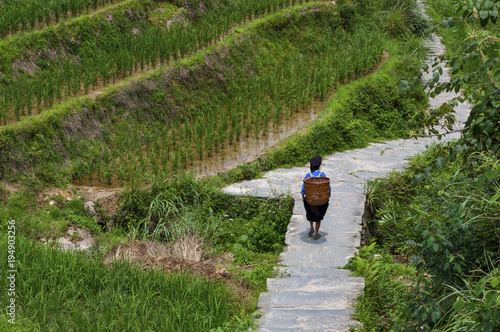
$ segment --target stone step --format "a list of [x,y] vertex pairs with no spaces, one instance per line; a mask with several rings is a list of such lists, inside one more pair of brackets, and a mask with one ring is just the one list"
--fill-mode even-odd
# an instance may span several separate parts
[[[336,247],[344,247],[355,248],[360,245],[361,239],[361,235],[359,231],[353,232],[345,232],[335,231],[329,227],[328,237],[328,241],[333,242]],[[304,246],[315,245],[317,240],[314,240],[313,236],[308,234],[309,226],[305,228],[303,226],[298,229],[289,229],[286,235],[285,242],[287,245],[294,246]]]
[[284,308],[307,309],[344,309],[352,307],[352,303],[358,296],[358,291],[352,291],[338,292],[334,291],[322,292],[313,292],[315,293],[300,291],[271,292],[261,293],[259,297],[258,306],[260,308]]
[[364,289],[364,278],[356,277],[333,277],[329,275],[321,275],[299,275],[286,278],[273,278],[267,280],[268,292],[286,292],[290,291],[311,292],[332,292],[334,291],[338,293],[357,293]]
[[330,331],[334,332],[341,331],[347,331],[350,326],[356,326],[361,324],[351,318],[352,310],[350,309],[307,310],[301,309],[268,309],[259,312],[263,315],[258,319],[259,331],[270,331],[274,332],[289,331]]
[[327,267],[329,268],[312,268],[308,267],[286,266],[281,266],[276,269],[285,276],[308,275],[313,275],[311,276],[317,275],[335,277],[340,277],[338,278],[347,277],[353,272],[349,270]]
[[286,246],[283,253],[280,256],[282,264],[291,266],[315,268],[333,268],[343,266],[347,264],[350,257],[353,257],[357,251],[356,247],[335,247],[334,244],[327,246],[326,237],[315,240],[315,244],[307,247],[303,246]]

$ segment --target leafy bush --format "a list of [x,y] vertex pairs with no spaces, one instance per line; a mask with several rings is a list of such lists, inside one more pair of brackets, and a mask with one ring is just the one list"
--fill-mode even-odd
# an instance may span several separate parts
[[228,248],[236,244],[236,248],[245,248],[253,252],[260,253],[269,252],[278,253],[283,249],[285,236],[291,213],[289,208],[292,202],[292,198],[274,199],[263,201],[252,197],[248,197],[240,199],[236,198],[227,211],[224,221],[221,223],[219,240]]
[[353,275],[365,278],[365,287],[364,292],[358,299],[355,311],[355,318],[362,322],[364,326],[363,331],[384,331],[391,330],[391,328],[399,319],[400,312],[405,309],[405,303],[409,293],[408,286],[415,280],[416,274],[415,269],[400,264],[394,263],[392,256],[388,253],[376,248],[376,244],[374,241],[371,245],[362,248],[356,256],[350,259],[348,264],[344,268],[349,269],[353,271]]
[[399,308],[399,316],[393,320],[395,330],[410,330],[418,326],[424,326],[429,330],[452,331],[477,329],[483,331],[494,331],[500,321],[500,310],[496,302],[498,287],[496,265],[500,259],[500,232],[495,221],[498,217],[498,200],[500,196],[498,157],[486,153],[463,156],[453,162],[447,161],[442,154],[455,148],[453,144],[449,146],[437,146],[411,162],[411,166],[401,174],[394,173],[386,180],[371,182],[370,197],[376,220],[379,225],[378,236],[382,245],[393,253],[403,253],[413,258],[414,266],[419,273],[419,278],[409,294],[406,308]]
[[494,268],[491,272],[486,273],[481,271],[478,275],[479,279],[469,279],[465,281],[465,287],[461,289],[450,287],[447,294],[443,296],[438,300],[441,302],[447,302],[453,306],[446,305],[450,309],[446,312],[447,316],[444,320],[445,322],[441,330],[445,331],[449,330],[454,331],[478,331],[491,332],[500,330],[500,304],[498,299],[500,298],[500,273],[498,268]]

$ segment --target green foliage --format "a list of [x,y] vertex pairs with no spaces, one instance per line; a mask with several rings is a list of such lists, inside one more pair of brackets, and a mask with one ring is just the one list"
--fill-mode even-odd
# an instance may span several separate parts
[[339,1],[338,5],[337,6],[337,11],[341,19],[342,24],[345,29],[347,30],[351,29],[351,25],[355,24],[356,19],[356,15],[355,10],[352,6],[344,1]]
[[[259,292],[265,292],[267,289],[267,278],[274,278],[278,275],[275,266],[275,262],[270,262],[262,261],[253,265],[253,269],[249,272],[242,270],[238,273],[248,281],[252,288]],[[251,262],[256,262],[255,258]]]
[[[195,235],[211,247],[210,252],[231,252],[234,258],[234,273],[250,285],[254,295],[266,290],[266,280],[277,275],[273,268],[277,261],[277,255],[283,250],[285,235],[290,218],[293,200],[290,196],[276,199],[262,200],[252,197],[236,197],[222,193],[208,181],[195,180],[193,176],[188,175],[179,178],[175,181],[154,184],[151,188],[125,193],[120,212],[117,217],[117,224],[134,239],[153,239],[168,242],[173,242],[187,235]],[[246,317],[242,313],[237,317]],[[234,327],[227,329],[232,332]]]
[[412,0],[402,0],[394,1],[390,0],[380,1],[362,0],[364,1],[341,0],[337,2],[337,9],[343,25],[346,29],[350,29],[351,25],[360,20],[367,20],[374,23],[374,28],[378,28],[391,36],[391,37],[403,40],[413,35],[421,37],[425,35],[429,25],[422,13],[416,2]]
[[[490,300],[495,291],[496,281],[489,285],[485,280],[494,279],[496,262],[500,259],[500,241],[498,226],[495,221],[498,214],[499,187],[497,170],[498,158],[494,155],[486,153],[460,156],[456,161],[450,162],[444,157],[456,143],[445,146],[438,146],[411,161],[410,167],[401,174],[394,173],[386,180],[376,180],[369,185],[369,195],[375,220],[379,227],[377,234],[382,245],[393,253],[402,254],[408,259],[412,257],[415,267],[419,272],[420,278],[413,288],[406,308],[399,308],[399,318],[392,321],[400,321],[392,328],[396,330],[408,330],[415,326],[426,326],[428,330],[445,331],[467,330],[471,327],[492,331],[498,326],[499,308]],[[465,297],[471,304],[464,311]],[[491,293],[487,285],[493,286]],[[488,315],[478,314],[480,310]]]
[[[439,126],[450,132],[455,121],[453,114],[458,102],[467,101],[473,105],[464,129],[464,135],[456,149],[468,149],[470,154],[476,151],[489,151],[493,153],[498,153],[500,144],[498,140],[500,117],[498,110],[500,105],[499,96],[498,78],[500,73],[500,59],[498,53],[498,29],[495,25],[498,17],[498,9],[500,5],[499,1],[471,1],[465,2],[456,0],[451,2],[435,1],[430,1],[430,5],[433,9],[434,19],[441,23],[435,26],[435,30],[447,29],[445,41],[448,47],[448,55],[438,58],[432,65],[433,78],[426,83],[432,97],[444,92],[461,92],[460,95],[443,104],[437,109],[421,112],[416,118],[422,129],[417,132],[421,134],[428,132],[436,135]],[[451,68],[452,78],[449,82],[438,82],[444,71],[440,65],[445,60]],[[403,82],[401,91],[408,91],[408,87]],[[451,151],[451,159],[456,157],[457,151]],[[413,81],[417,83],[421,80],[417,76]],[[427,71],[431,68],[427,65],[422,68]]]
[[15,321],[14,319],[15,325],[8,321],[12,318],[6,315],[0,315],[0,329],[7,331],[20,332],[37,332],[41,330],[39,326],[28,319],[16,317]]
[[84,203],[83,199],[74,198],[66,203],[65,209],[62,212],[62,214],[70,223],[78,225],[90,231],[91,233],[96,235],[101,233],[101,226],[98,225],[96,220],[92,216],[87,213],[84,207]]
[[0,225],[0,232],[5,232],[7,221],[12,220],[16,221],[16,230],[25,236],[34,239],[55,239],[64,235],[69,224],[79,225],[96,235],[101,234],[101,226],[95,221],[93,217],[86,212],[83,206],[85,202],[81,199],[75,198],[69,201],[64,199],[61,195],[50,196],[44,201],[43,205],[36,201],[33,193],[27,190],[23,190],[9,196],[5,203],[0,203],[0,217],[2,221]]
[[405,303],[409,293],[408,288],[416,277],[416,271],[412,268],[394,262],[392,256],[386,252],[376,248],[376,244],[374,241],[371,245],[362,248],[357,256],[350,259],[345,268],[353,271],[353,275],[365,278],[365,287],[363,295],[358,298],[358,302],[355,311],[355,318],[359,320],[365,327],[354,330],[369,331],[383,331],[392,330],[394,323],[398,321],[400,313],[406,307]]
[[6,232],[8,221],[15,220],[16,232],[23,234],[28,237],[34,239],[45,237],[46,238],[54,238],[65,233],[68,222],[64,218],[56,219],[52,218],[51,209],[37,214],[37,204],[34,193],[26,189],[10,194],[5,203],[0,203],[0,232]]
[[[411,127],[411,123],[410,119],[414,115],[415,109],[407,106],[412,102],[406,101],[400,98],[399,94],[394,85],[394,80],[388,75],[380,75],[375,78],[371,77],[356,89],[351,95],[345,107],[353,110],[354,117],[366,119],[388,138],[392,138],[405,136]],[[370,128],[370,130],[375,131],[375,129]],[[393,137],[387,137],[391,135],[392,133]]]
[[450,295],[446,295],[440,298],[440,302],[447,302],[448,313],[447,322],[439,331],[479,331],[492,332],[500,329],[500,294],[500,274],[497,267],[490,272],[486,273],[480,272],[477,279],[469,279],[464,281],[465,285],[464,289],[449,288]]
[[426,185],[420,182],[430,178],[431,170],[453,172],[457,169],[449,164],[441,164],[447,160],[442,156],[447,154],[453,145],[447,144],[434,144],[424,152],[411,158],[409,162],[410,167],[403,172],[392,172],[386,178],[370,180],[366,186],[368,212],[375,221],[373,225],[379,235],[379,243],[387,249],[394,253],[409,255],[415,253],[416,243],[422,239],[420,233],[414,231],[414,216],[406,213],[407,208],[411,203],[421,187]]
[[416,1],[406,0],[400,1],[383,1],[382,7],[387,9],[386,12],[382,11],[383,15],[379,17],[380,23],[385,31],[391,35],[392,37],[404,39],[410,35],[425,36],[429,27],[429,24],[423,14]]
[[261,200],[251,197],[233,199],[232,204],[227,206],[226,214],[224,219],[220,226],[220,234],[218,240],[229,248],[234,245],[235,249],[239,249],[243,248],[249,251],[259,253],[267,252],[280,253],[284,245],[285,235],[291,213],[290,208],[292,203],[291,198],[285,198],[274,200],[259,201]]
[[209,242],[213,242],[225,250],[239,249],[244,248],[250,252],[261,253],[271,252],[276,253],[281,251],[284,244],[284,239],[291,212],[290,208],[292,201],[290,197],[262,201],[253,197],[236,197],[222,193],[207,181],[197,181],[191,176],[185,176],[176,181],[160,184],[150,189],[125,193],[122,202],[122,207],[117,219],[117,224],[126,228],[135,237],[151,238],[165,241],[172,242],[188,234],[196,235]]

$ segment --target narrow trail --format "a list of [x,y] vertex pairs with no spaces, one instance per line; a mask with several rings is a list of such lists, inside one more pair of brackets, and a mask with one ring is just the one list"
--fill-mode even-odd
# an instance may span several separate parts
[[[279,169],[266,173],[263,178],[231,185],[223,189],[226,193],[264,197],[271,197],[277,195],[291,193],[295,200],[294,210],[286,235],[286,246],[280,257],[283,266],[279,269],[289,277],[268,279],[268,292],[261,293],[258,305],[260,331],[347,331],[349,326],[361,324],[351,317],[354,311],[352,303],[364,288],[364,278],[348,277],[350,271],[337,268],[346,264],[355,253],[360,245],[365,199],[363,187],[368,179],[382,177],[394,170],[402,170],[407,162],[407,158],[423,151],[438,139],[432,138],[417,139],[388,141],[381,143],[371,144],[365,148],[339,153],[324,157],[321,169],[331,180],[332,192],[328,211],[321,225],[320,233],[322,237],[317,241],[307,234],[309,227],[299,192],[304,175],[310,171],[308,165],[287,169]],[[434,58],[444,52],[444,47],[436,35],[429,43],[428,64],[432,63]],[[465,121],[470,111],[470,105],[462,104],[455,108],[458,122],[456,129],[461,128],[460,123]],[[432,109],[457,95],[453,93],[444,93],[429,101]],[[442,140],[446,141],[457,139],[460,135],[455,133],[444,136]],[[443,67],[442,81],[449,80],[448,69]],[[432,79],[432,73],[424,73],[423,80]]]

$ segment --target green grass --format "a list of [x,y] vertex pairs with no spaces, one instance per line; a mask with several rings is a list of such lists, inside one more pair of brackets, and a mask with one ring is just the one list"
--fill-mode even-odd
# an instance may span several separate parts
[[[84,254],[68,253],[50,249],[25,239],[19,235],[16,239],[16,256],[18,260],[16,290],[17,316],[36,322],[41,331],[56,330],[109,330],[132,331],[143,330],[182,331],[208,331],[229,322],[232,310],[229,299],[230,295],[222,282],[204,280],[184,274],[169,275],[159,271],[141,271],[136,267],[124,262],[117,261],[107,268],[99,258],[90,259]],[[0,248],[2,256],[6,257],[7,253],[6,241],[2,241]],[[6,278],[2,278],[1,287],[7,289]],[[6,303],[6,294],[2,291],[2,303]]]
[[75,198],[69,201],[58,195],[48,197],[46,201],[41,204],[37,202],[33,193],[25,189],[14,194],[8,195],[0,202],[0,217],[2,221],[0,224],[0,231],[5,232],[8,220],[16,220],[19,232],[32,239],[54,239],[62,236],[66,234],[67,229],[69,225],[78,226],[87,230],[95,236],[101,234],[102,230],[93,217],[86,212],[83,206],[84,202],[81,198]]
[[365,281],[365,288],[363,293],[357,300],[354,317],[363,324],[363,328],[357,328],[352,330],[359,331],[390,331],[396,323],[400,320],[399,315],[404,311],[410,293],[409,288],[417,279],[417,271],[413,268],[400,263],[396,263],[390,253],[378,247],[374,241],[371,245],[361,248],[360,252],[353,258],[351,258],[345,268],[353,271],[352,276],[363,277]]
[[[32,217],[46,214],[55,220],[70,215],[86,216],[81,207],[82,202],[76,199],[64,204],[58,200],[48,211],[29,211],[33,214],[14,215],[17,234],[15,252],[18,281],[16,285],[17,320],[28,329],[32,326],[41,330],[123,330],[208,331],[214,329],[225,331],[246,330],[253,322],[251,316],[256,307],[258,294],[266,289],[266,279],[277,275],[273,268],[284,245],[284,237],[290,217],[291,197],[264,201],[249,197],[235,197],[220,193],[215,187],[186,176],[177,182],[160,184],[148,189],[126,193],[113,232],[97,235],[98,246],[87,253],[64,252],[36,243],[35,238],[41,234],[29,229]],[[142,270],[136,265],[119,261],[110,266],[103,265],[103,258],[112,245],[125,238],[158,240],[172,244],[186,236],[196,236],[205,256],[216,257],[229,251],[235,257],[227,268],[234,276],[227,282],[194,277],[188,274],[172,275],[160,271]],[[237,287],[247,288],[245,301],[239,301]],[[7,240],[0,243],[0,254],[7,255]],[[9,299],[4,291],[0,300],[4,303]],[[12,197],[10,202],[24,202],[18,197]],[[4,287],[8,280],[4,279],[0,287]],[[23,234],[30,235],[29,241]]]

